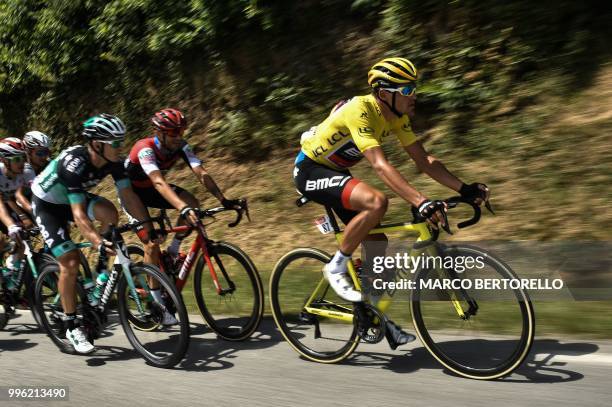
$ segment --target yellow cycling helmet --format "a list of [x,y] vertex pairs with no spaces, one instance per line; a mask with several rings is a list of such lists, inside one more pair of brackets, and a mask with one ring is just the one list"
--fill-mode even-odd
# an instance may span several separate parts
[[417,70],[412,62],[405,58],[394,57],[392,58],[386,58],[376,63],[368,72],[368,84],[375,89],[380,87],[385,88],[396,88],[417,81]]

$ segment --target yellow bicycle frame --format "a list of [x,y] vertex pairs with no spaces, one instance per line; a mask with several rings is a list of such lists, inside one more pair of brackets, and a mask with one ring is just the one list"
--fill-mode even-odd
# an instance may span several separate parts
[[[306,302],[304,306],[304,310],[311,314],[351,323],[353,322],[353,313],[351,308],[334,304],[334,307],[343,310],[341,311],[323,309],[310,306],[315,299],[319,296],[321,292],[327,288],[327,282],[325,278],[322,278],[311,295]],[[432,237],[426,222],[420,223],[406,223],[382,225],[369,231],[370,235],[383,233],[398,232],[408,232],[417,235],[416,243],[428,240]],[[361,291],[361,284],[352,260],[347,263],[349,274],[356,288]],[[379,303],[378,307],[383,313],[389,306],[391,301],[388,299]],[[453,297],[454,305],[460,315],[463,315],[463,311],[458,301]],[[335,234],[338,243],[342,242],[344,233],[341,231]],[[411,249],[411,255],[414,254],[415,249]]]

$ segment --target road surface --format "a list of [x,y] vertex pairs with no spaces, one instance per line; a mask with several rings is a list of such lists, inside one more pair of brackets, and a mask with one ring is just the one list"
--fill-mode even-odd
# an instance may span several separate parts
[[[350,359],[339,365],[323,365],[303,360],[284,342],[270,319],[265,319],[259,332],[249,341],[241,343],[219,341],[202,322],[201,316],[192,316],[192,338],[187,358],[172,370],[152,368],[133,351],[120,326],[113,325],[111,335],[96,342],[98,349],[94,355],[78,356],[61,354],[48,337],[38,331],[28,311],[17,311],[22,313],[0,332],[0,386],[69,386],[69,400],[52,402],[55,406],[81,405],[120,406],[126,405],[173,406],[390,406],[394,405],[465,406],[608,406],[612,404],[612,341],[570,340],[537,338],[527,362],[515,374],[502,380],[487,382],[458,378],[448,373],[429,355],[418,341],[392,352],[384,342],[374,345],[361,345]],[[52,404],[39,401],[0,401],[0,405],[31,406]]]

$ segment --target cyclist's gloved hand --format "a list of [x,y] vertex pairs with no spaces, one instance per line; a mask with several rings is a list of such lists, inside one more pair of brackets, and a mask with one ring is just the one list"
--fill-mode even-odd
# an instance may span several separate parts
[[16,240],[20,238],[21,230],[22,232],[22,227],[18,225],[14,224],[13,224],[8,227],[8,233],[9,237],[13,240]]
[[439,200],[425,200],[419,204],[418,209],[419,214],[433,224],[440,222],[445,226],[445,218],[443,214],[446,212],[446,205],[443,201]]
[[187,223],[191,226],[195,226],[199,223],[199,218],[196,209],[187,206],[183,208],[182,208],[180,212],[180,216],[187,221]]
[[113,243],[103,238],[97,247],[100,254],[105,253],[105,255],[115,255],[116,251],[114,250]]
[[227,199],[223,198],[221,202],[222,206],[227,209],[240,209],[242,208],[240,199]]
[[488,188],[486,184],[480,183],[473,183],[468,185],[464,183],[459,190],[461,197],[465,199],[470,202],[473,202],[479,205],[484,201],[488,201],[490,193]]

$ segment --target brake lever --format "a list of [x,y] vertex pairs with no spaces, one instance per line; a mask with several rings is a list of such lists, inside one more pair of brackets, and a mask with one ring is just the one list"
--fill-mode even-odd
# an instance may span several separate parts
[[228,224],[228,227],[232,228],[238,225],[240,222],[242,218],[242,211],[236,210],[237,214],[237,217],[235,221],[231,223]]
[[246,200],[245,198],[243,209],[246,216],[249,222],[251,222],[250,213],[249,215],[248,205]]
[[485,202],[485,206],[488,211],[492,214],[495,215],[495,213],[491,205],[489,200],[488,200],[486,201]]
[[450,228],[450,226],[448,220],[447,212],[446,211],[442,211],[444,223],[441,225],[443,229],[447,234],[452,235],[453,235],[453,233]]

